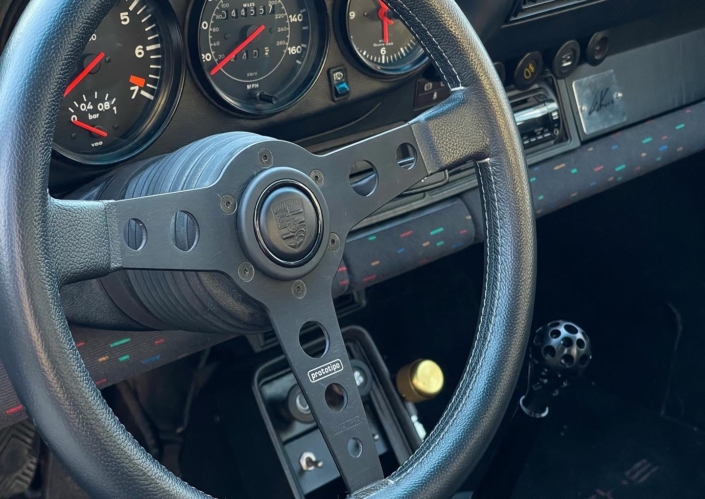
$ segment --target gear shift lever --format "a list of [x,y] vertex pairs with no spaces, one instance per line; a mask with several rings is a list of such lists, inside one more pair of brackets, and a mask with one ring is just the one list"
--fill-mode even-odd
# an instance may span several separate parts
[[529,389],[527,394],[521,398],[520,405],[523,411],[528,415],[535,418],[542,418],[548,414],[550,398],[558,395],[561,389],[569,385],[571,381],[582,375],[592,357],[590,340],[585,332],[579,327],[573,323],[565,321],[554,321],[538,329],[533,338],[530,348]]
[[527,392],[520,400],[519,405],[523,411],[516,408],[503,439],[503,444],[497,452],[490,468],[481,484],[473,495],[473,499],[493,499],[499,497],[511,497],[542,424],[544,417],[548,415],[551,398],[556,396],[575,379],[581,376],[592,358],[591,345],[587,334],[579,327],[573,323],[565,321],[554,321],[538,329],[534,335],[529,346],[529,387]]

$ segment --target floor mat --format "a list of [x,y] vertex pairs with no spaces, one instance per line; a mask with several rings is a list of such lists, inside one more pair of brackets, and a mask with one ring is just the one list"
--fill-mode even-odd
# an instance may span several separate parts
[[540,219],[537,226],[539,247],[535,326],[557,319],[575,320],[590,335],[595,356],[586,376],[607,391],[627,401],[705,430],[705,385],[701,381],[705,375],[705,364],[702,360],[702,333],[705,322],[705,258],[705,199],[701,187],[705,181],[705,154],[700,154]]
[[705,497],[705,433],[664,418],[655,413],[627,403],[592,386],[586,384],[572,387],[552,408],[539,430],[536,442],[514,492],[513,499],[566,499],[573,498],[596,499],[656,499],[673,498],[684,499]]

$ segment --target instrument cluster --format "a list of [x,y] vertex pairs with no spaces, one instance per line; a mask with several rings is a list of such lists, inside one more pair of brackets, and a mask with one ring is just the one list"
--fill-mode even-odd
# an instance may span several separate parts
[[169,3],[156,0],[117,0],[112,9],[89,40],[65,91],[56,126],[54,149],[57,154],[77,164],[111,165],[135,156],[151,144],[166,127],[178,104],[186,72],[190,71],[200,89],[214,105],[238,117],[258,118],[272,115],[292,106],[305,95],[320,75],[330,40],[336,39],[351,64],[369,76],[384,79],[404,77],[427,63],[426,55],[418,42],[383,0],[336,0],[332,14],[336,38],[329,35],[327,6],[323,0],[191,0],[183,27]]

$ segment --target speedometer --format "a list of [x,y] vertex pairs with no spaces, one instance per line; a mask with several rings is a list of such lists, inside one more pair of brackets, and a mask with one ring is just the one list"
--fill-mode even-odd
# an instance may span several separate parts
[[203,88],[220,104],[250,114],[269,114],[280,111],[296,102],[312,84],[320,67],[325,41],[325,22],[318,13],[323,7],[318,5],[317,0],[259,0],[244,2],[229,0],[196,0],[192,10],[189,35],[192,65]]

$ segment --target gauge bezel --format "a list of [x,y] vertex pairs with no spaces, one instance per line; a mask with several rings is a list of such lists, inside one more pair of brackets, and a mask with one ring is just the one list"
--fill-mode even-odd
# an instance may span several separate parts
[[429,63],[429,57],[424,49],[416,59],[412,62],[395,69],[386,69],[362,57],[357,51],[350,35],[348,12],[350,3],[354,0],[338,0],[336,3],[335,21],[334,23],[336,36],[344,54],[355,66],[359,70],[367,75],[382,79],[390,80],[406,78],[410,75],[423,70]]
[[150,146],[163,132],[171,120],[178,106],[185,80],[184,49],[184,40],[176,13],[170,3],[157,0],[148,0],[151,4],[153,14],[157,19],[165,38],[164,49],[164,56],[173,66],[173,71],[164,71],[162,85],[153,104],[153,110],[138,129],[133,132],[133,138],[126,140],[122,147],[105,153],[86,154],[73,152],[63,147],[53,144],[53,150],[55,154],[75,164],[89,166],[99,166],[114,165],[137,156]]
[[327,8],[324,0],[304,0],[312,6],[311,27],[311,44],[304,63],[298,74],[303,76],[299,85],[290,92],[291,96],[286,99],[281,99],[276,107],[270,110],[254,110],[250,107],[224,98],[206,74],[201,64],[199,45],[199,27],[203,9],[208,0],[191,0],[187,10],[185,40],[188,55],[187,60],[189,69],[201,93],[207,97],[209,101],[221,110],[240,118],[256,119],[269,117],[290,108],[301,100],[310,90],[321,75],[327,55],[329,39],[328,16]]

